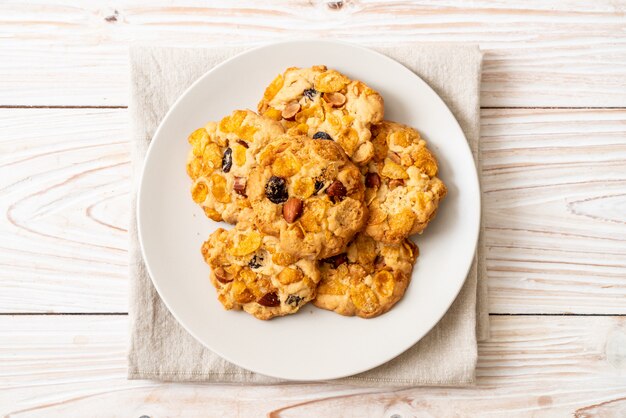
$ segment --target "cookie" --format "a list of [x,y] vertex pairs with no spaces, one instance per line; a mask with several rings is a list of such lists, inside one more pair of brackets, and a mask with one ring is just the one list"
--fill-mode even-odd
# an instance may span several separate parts
[[436,159],[426,146],[426,142],[420,138],[420,134],[410,127],[393,122],[386,121],[372,127],[373,141],[375,152],[374,157],[363,170],[365,176],[366,198],[370,214],[365,232],[376,240],[388,243],[399,243],[411,234],[421,233],[435,216],[440,202],[445,196],[447,192],[446,186],[437,176],[438,167]]
[[211,281],[218,293],[218,299],[226,309],[243,310],[262,320],[295,313],[304,305],[315,297],[316,289],[320,276],[315,261],[308,259],[298,259],[279,250],[277,237],[264,235],[249,224],[241,222],[233,229],[228,231],[220,228],[213,233],[202,247],[202,255],[211,268]]
[[236,223],[240,214],[250,208],[246,190],[247,182],[250,171],[255,164],[255,155],[260,148],[284,132],[282,125],[278,122],[258,115],[250,110],[237,110],[217,123],[212,122],[192,133],[187,140],[192,145],[187,164],[187,173],[193,181],[191,192],[193,200],[203,208],[207,216],[216,221],[223,220],[230,223]]
[[385,244],[375,241],[367,235],[360,233],[348,247],[345,253],[320,261],[319,265],[321,276],[314,305],[320,308],[333,311],[346,316],[352,316],[356,315],[365,318],[370,318],[378,316],[386,312],[402,298],[410,281],[412,269],[418,254],[418,247],[409,240],[405,240],[400,244]]
[[360,81],[355,81],[334,70],[330,70],[323,66],[316,66],[309,68],[289,68],[282,74],[278,75],[266,89],[263,97],[258,106],[259,113],[281,121],[287,129],[295,134],[305,134],[313,138],[333,140],[340,144],[348,156],[357,164],[366,163],[373,155],[373,147],[370,141],[371,136],[370,125],[382,121],[384,113],[384,103],[381,95]]
[[327,257],[340,253],[357,232],[364,227],[367,217],[367,210],[364,200],[364,187],[360,171],[347,157],[340,147],[334,141],[321,141],[302,136],[293,136],[286,134],[262,149],[258,156],[258,165],[252,171],[248,185],[248,194],[255,218],[255,223],[261,232],[279,237],[281,249],[298,257]]

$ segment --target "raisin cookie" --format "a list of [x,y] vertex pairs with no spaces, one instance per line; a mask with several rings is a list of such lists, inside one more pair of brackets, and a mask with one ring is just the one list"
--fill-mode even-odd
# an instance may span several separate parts
[[266,89],[263,97],[258,106],[259,113],[281,121],[289,131],[318,139],[334,140],[339,143],[349,157],[357,164],[366,163],[373,155],[373,147],[370,141],[371,136],[370,125],[382,121],[384,113],[384,106],[382,96],[360,81],[354,81],[334,70],[330,70],[323,66],[315,66],[310,68],[290,68],[278,76]]
[[334,311],[342,315],[351,316],[357,315],[364,318],[371,318],[385,313],[398,301],[402,298],[410,281],[412,269],[418,254],[418,247],[409,240],[405,240],[399,245],[375,242],[370,236],[360,233],[348,247],[345,253],[320,261],[319,266],[321,274],[321,280],[317,290],[317,296],[313,303],[320,308]]
[[357,232],[363,228],[367,219],[367,210],[364,200],[364,187],[360,171],[347,157],[340,147],[332,141],[321,141],[302,136],[293,136],[286,134],[262,149],[259,154],[257,167],[252,170],[248,186],[248,194],[255,218],[255,223],[261,232],[279,237],[281,248],[297,257],[327,257],[340,253]]
[[279,250],[278,238],[262,234],[251,225],[240,222],[234,229],[228,231],[220,228],[213,233],[202,247],[202,255],[211,268],[211,280],[218,293],[218,299],[226,309],[242,309],[260,319],[264,320],[297,312],[301,307],[314,298],[320,277],[315,261],[310,259],[298,259]]
[[279,122],[260,116],[250,110],[237,110],[217,123],[212,122],[192,133],[187,140],[192,145],[187,164],[187,172],[193,181],[191,192],[193,200],[202,206],[207,216],[216,221],[237,222],[239,215],[250,207],[247,197],[246,188],[249,173],[255,162],[255,157],[258,149],[283,133],[284,129]]
[[436,176],[438,168],[436,159],[426,146],[426,142],[420,138],[420,134],[410,127],[393,122],[385,121],[372,127],[373,141],[375,149],[375,156],[363,169],[365,177],[366,197],[370,214],[365,232],[378,241],[397,244],[413,233],[421,233],[435,216],[441,199],[445,197],[447,190],[443,182]]

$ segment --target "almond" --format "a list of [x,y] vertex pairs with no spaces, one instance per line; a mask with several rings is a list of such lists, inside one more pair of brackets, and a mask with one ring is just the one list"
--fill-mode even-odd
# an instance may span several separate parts
[[299,103],[294,101],[286,105],[281,114],[284,119],[289,120],[293,120],[300,109],[300,105]]
[[393,152],[390,152],[388,156],[388,158],[397,164],[401,164],[401,159],[399,155]]
[[266,307],[275,307],[280,305],[280,300],[276,292],[269,292],[271,293],[267,293],[260,298],[257,302],[259,304]]
[[341,181],[335,180],[326,190],[327,195],[329,196],[334,203],[341,200],[346,196],[347,192],[346,188]]
[[302,214],[303,204],[303,200],[291,196],[283,206],[283,217],[288,223],[292,223],[298,219]]
[[246,178],[240,177],[235,177],[234,180],[233,188],[236,193],[244,197],[247,197],[246,192],[246,188],[247,182]]
[[346,97],[343,94],[336,92],[332,93],[324,93],[323,96],[324,100],[329,103],[332,107],[340,107],[344,105],[346,101]]
[[379,175],[376,173],[367,173],[366,177],[365,178],[365,183],[366,187],[371,188],[377,188],[379,187],[381,183]]
[[226,272],[223,267],[218,267],[214,272],[216,279],[220,282],[225,284],[230,282],[234,279],[228,277]]
[[240,139],[237,139],[236,142],[246,148],[246,149],[250,147],[249,146],[248,143]]

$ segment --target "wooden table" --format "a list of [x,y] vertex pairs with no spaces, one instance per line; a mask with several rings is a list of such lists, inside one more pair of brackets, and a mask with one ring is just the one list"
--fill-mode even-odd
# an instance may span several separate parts
[[[111,2],[3,1],[0,7],[0,233],[0,415],[14,417],[142,417],[202,416],[341,417],[622,417],[626,416],[626,89],[626,0],[435,1],[313,0],[219,2],[118,0]],[[129,196],[128,79],[127,45],[134,43],[185,46],[229,45],[312,37],[344,40],[366,44],[418,41],[478,42],[486,53],[482,86],[483,179],[492,339],[479,345],[478,385],[474,388],[370,389],[331,385],[300,385],[257,387],[173,384],[126,380],[127,308],[127,225]]]

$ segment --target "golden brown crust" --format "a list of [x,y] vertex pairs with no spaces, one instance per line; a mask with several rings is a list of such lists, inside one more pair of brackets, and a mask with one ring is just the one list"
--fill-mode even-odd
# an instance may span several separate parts
[[386,312],[402,298],[410,281],[412,269],[418,254],[417,246],[407,239],[398,245],[375,242],[370,236],[360,233],[348,247],[346,253],[329,259],[320,261],[319,266],[321,274],[321,280],[318,286],[316,298],[313,302],[315,306],[348,316],[356,315],[365,318],[373,318]]
[[217,123],[211,122],[191,134],[188,139],[192,146],[187,163],[187,173],[193,181],[191,191],[193,200],[203,207],[206,215],[217,222],[223,220],[230,223],[236,223],[241,213],[249,212],[250,205],[246,195],[246,188],[250,170],[254,167],[256,154],[260,148],[285,131],[279,123],[248,110],[237,110]]
[[351,80],[337,71],[321,66],[315,66],[310,68],[289,68],[282,74],[278,75],[266,89],[264,96],[258,106],[259,113],[281,121],[288,131],[297,134],[304,134],[312,137],[320,133],[327,135],[339,144],[350,158],[357,164],[364,164],[373,156],[373,148],[371,142],[370,124],[382,121],[384,114],[384,103],[381,95],[360,81]]
[[239,222],[234,229],[227,231],[221,228],[215,231],[203,245],[201,253],[211,268],[211,281],[218,293],[218,299],[226,309],[244,310],[260,319],[266,320],[271,318],[295,313],[315,296],[317,284],[320,276],[314,260],[308,259],[297,259],[279,250],[278,238],[261,234],[253,225]]
[[407,126],[393,122],[385,121],[372,127],[375,156],[363,169],[366,180],[366,199],[370,214],[365,232],[375,239],[387,243],[399,243],[410,235],[422,232],[431,220],[435,217],[440,200],[444,198],[447,192],[446,186],[437,176],[438,167],[435,157],[429,150],[417,131]]
[[[311,139],[304,136],[293,136],[286,134],[275,141],[269,144],[259,153],[257,166],[251,173],[249,185],[249,197],[255,216],[256,226],[264,233],[280,237],[280,244],[283,249],[298,257],[327,257],[341,252],[356,233],[364,227],[367,216],[367,210],[363,200],[364,188],[359,170],[345,155],[343,151],[332,141]],[[301,212],[295,221],[289,223],[285,218],[285,205],[290,198],[301,201]]]

